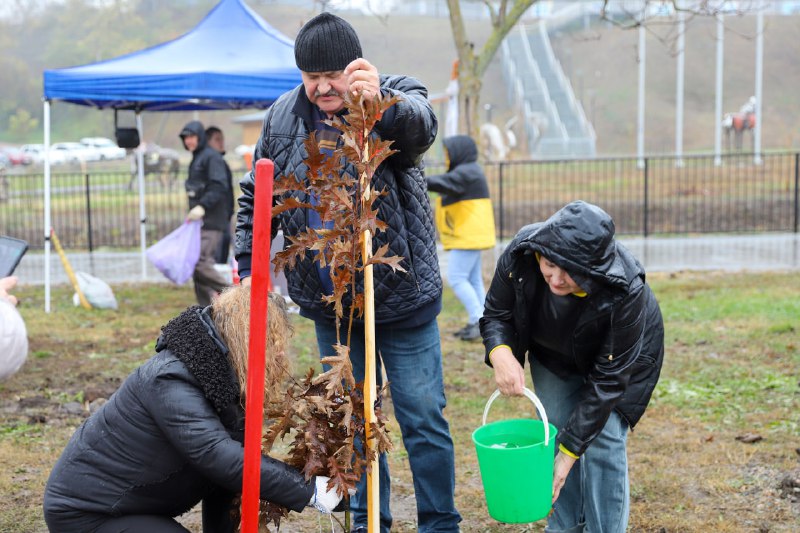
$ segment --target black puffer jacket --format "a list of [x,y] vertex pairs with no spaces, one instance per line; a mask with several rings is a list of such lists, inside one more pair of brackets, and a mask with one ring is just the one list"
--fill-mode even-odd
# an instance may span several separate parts
[[542,292],[550,290],[541,273],[535,256],[537,252],[562,268],[589,294],[580,301],[580,314],[569,323],[559,325],[565,352],[557,356],[544,350],[530,351],[529,355],[557,374],[576,373],[585,377],[581,400],[564,428],[559,428],[558,440],[574,453],[581,455],[604,426],[612,410],[616,409],[633,428],[644,412],[658,379],[663,360],[663,323],[658,303],[646,282],[643,267],[626,248],[615,241],[613,221],[605,212],[593,205],[579,201],[569,204],[544,223],[533,224],[522,228],[501,256],[486,300],[484,314],[480,324],[486,350],[486,363],[490,364],[488,356],[491,349],[504,344],[509,346],[522,365],[531,347],[528,335],[537,303],[543,301]]
[[231,217],[233,213],[234,203],[230,172],[221,154],[216,150],[207,145],[204,126],[198,121],[191,121],[184,126],[182,132],[189,131],[198,136],[198,147],[194,150],[185,185],[190,210],[197,205],[202,205],[205,210],[205,214],[203,218],[203,228],[209,230],[217,230],[221,231],[229,227]]
[[[134,514],[152,514],[176,517],[204,500],[204,519],[214,523],[225,522],[224,517],[208,517],[211,508],[228,514],[225,502],[242,489],[244,413],[240,403],[238,382],[227,357],[227,349],[219,337],[207,312],[195,305],[165,325],[156,347],[158,353],[132,373],[114,395],[75,432],[51,473],[44,496],[45,519],[51,531],[62,533],[84,533],[92,531],[107,517]],[[314,482],[307,483],[299,472],[279,461],[264,456],[261,463],[260,497],[297,511],[302,510],[314,493]]]
[[[386,265],[376,265],[374,270],[376,323],[391,323],[407,318],[423,307],[437,304],[441,299],[442,286],[437,257],[433,219],[421,162],[422,156],[434,141],[437,129],[436,119],[428,101],[426,89],[416,79],[400,76],[381,76],[381,89],[384,97],[398,95],[402,100],[390,109],[376,126],[376,132],[385,140],[394,140],[392,148],[399,151],[387,159],[377,170],[373,178],[373,186],[377,191],[385,190],[387,194],[377,199],[378,218],[388,224],[388,229],[373,238],[374,249],[389,243],[388,255],[398,255],[405,259],[400,263],[407,272],[393,272]],[[268,158],[274,162],[276,176],[293,174],[303,179],[308,169],[304,161],[307,155],[303,142],[314,129],[311,104],[307,98],[302,85],[281,97],[271,106],[265,118],[262,132],[253,159]],[[321,302],[322,288],[311,253],[292,270],[286,272],[290,296],[308,316],[333,317],[333,308]],[[236,254],[241,272],[249,273],[252,241],[254,178],[251,172],[240,183],[242,191],[237,217]],[[280,215],[279,224],[286,236],[294,236],[307,228],[307,210],[293,209]],[[302,203],[310,200],[306,193],[294,193]],[[354,168],[347,168],[347,172],[354,174]]]

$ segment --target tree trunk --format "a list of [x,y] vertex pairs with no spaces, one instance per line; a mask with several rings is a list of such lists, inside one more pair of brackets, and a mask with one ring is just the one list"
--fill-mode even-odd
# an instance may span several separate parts
[[461,72],[459,78],[459,86],[460,90],[459,97],[459,108],[463,110],[464,122],[467,134],[477,141],[478,140],[480,125],[479,120],[479,106],[482,81],[475,73]]
[[463,110],[464,118],[460,122],[465,125],[467,134],[477,141],[480,127],[479,120],[479,107],[483,76],[504,38],[519,20],[524,12],[538,0],[512,0],[509,8],[509,0],[501,0],[497,6],[487,3],[491,19],[493,30],[480,52],[476,56],[474,43],[468,39],[460,8],[460,0],[447,0],[453,36],[459,59],[459,109]]

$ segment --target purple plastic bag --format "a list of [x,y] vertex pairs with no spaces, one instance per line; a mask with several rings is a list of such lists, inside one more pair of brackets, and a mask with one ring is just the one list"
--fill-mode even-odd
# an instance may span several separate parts
[[191,221],[187,220],[179,227],[164,237],[146,250],[146,256],[163,275],[176,284],[181,285],[191,278],[200,255],[201,235],[202,220]]

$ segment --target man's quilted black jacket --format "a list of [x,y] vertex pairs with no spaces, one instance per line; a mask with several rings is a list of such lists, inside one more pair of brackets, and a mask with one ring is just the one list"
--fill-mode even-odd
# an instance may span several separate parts
[[[393,140],[392,148],[398,150],[378,168],[373,178],[373,186],[377,191],[385,190],[387,194],[376,201],[380,219],[388,224],[388,229],[373,238],[374,249],[389,243],[388,255],[398,255],[404,258],[401,265],[407,272],[395,272],[383,265],[376,265],[374,273],[376,323],[391,323],[406,319],[422,308],[437,303],[441,296],[442,284],[438,264],[434,223],[421,161],[424,153],[434,141],[437,129],[436,118],[428,101],[426,88],[414,78],[399,76],[381,76],[381,89],[384,97],[399,96],[402,100],[388,111],[374,130],[383,140]],[[304,161],[307,155],[303,142],[313,130],[312,107],[301,85],[278,99],[269,110],[265,118],[261,136],[255,150],[254,161],[263,158],[271,159],[275,166],[275,177],[292,174],[301,179],[305,178],[307,167]],[[308,315],[333,317],[332,308],[321,301],[322,290],[317,269],[309,253],[293,270],[286,272],[290,296]],[[236,254],[241,273],[249,272],[252,243],[254,176],[249,172],[240,183],[242,191],[237,219]],[[306,210],[294,209],[280,215],[279,226],[287,237],[305,231],[307,221]],[[307,193],[295,193],[300,201],[309,201]],[[354,174],[352,167],[347,172]]]

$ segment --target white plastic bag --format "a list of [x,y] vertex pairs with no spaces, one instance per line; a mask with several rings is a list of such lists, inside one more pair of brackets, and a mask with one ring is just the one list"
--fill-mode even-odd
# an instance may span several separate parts
[[28,339],[24,321],[14,305],[0,297],[0,381],[7,379],[18,371],[26,360],[28,349]]
[[[118,305],[112,290],[109,285],[102,280],[87,273],[76,270],[75,275],[82,293],[86,299],[94,308],[111,309],[117,309]],[[76,292],[73,296],[73,301],[74,305],[78,306],[80,302],[78,294]]]

